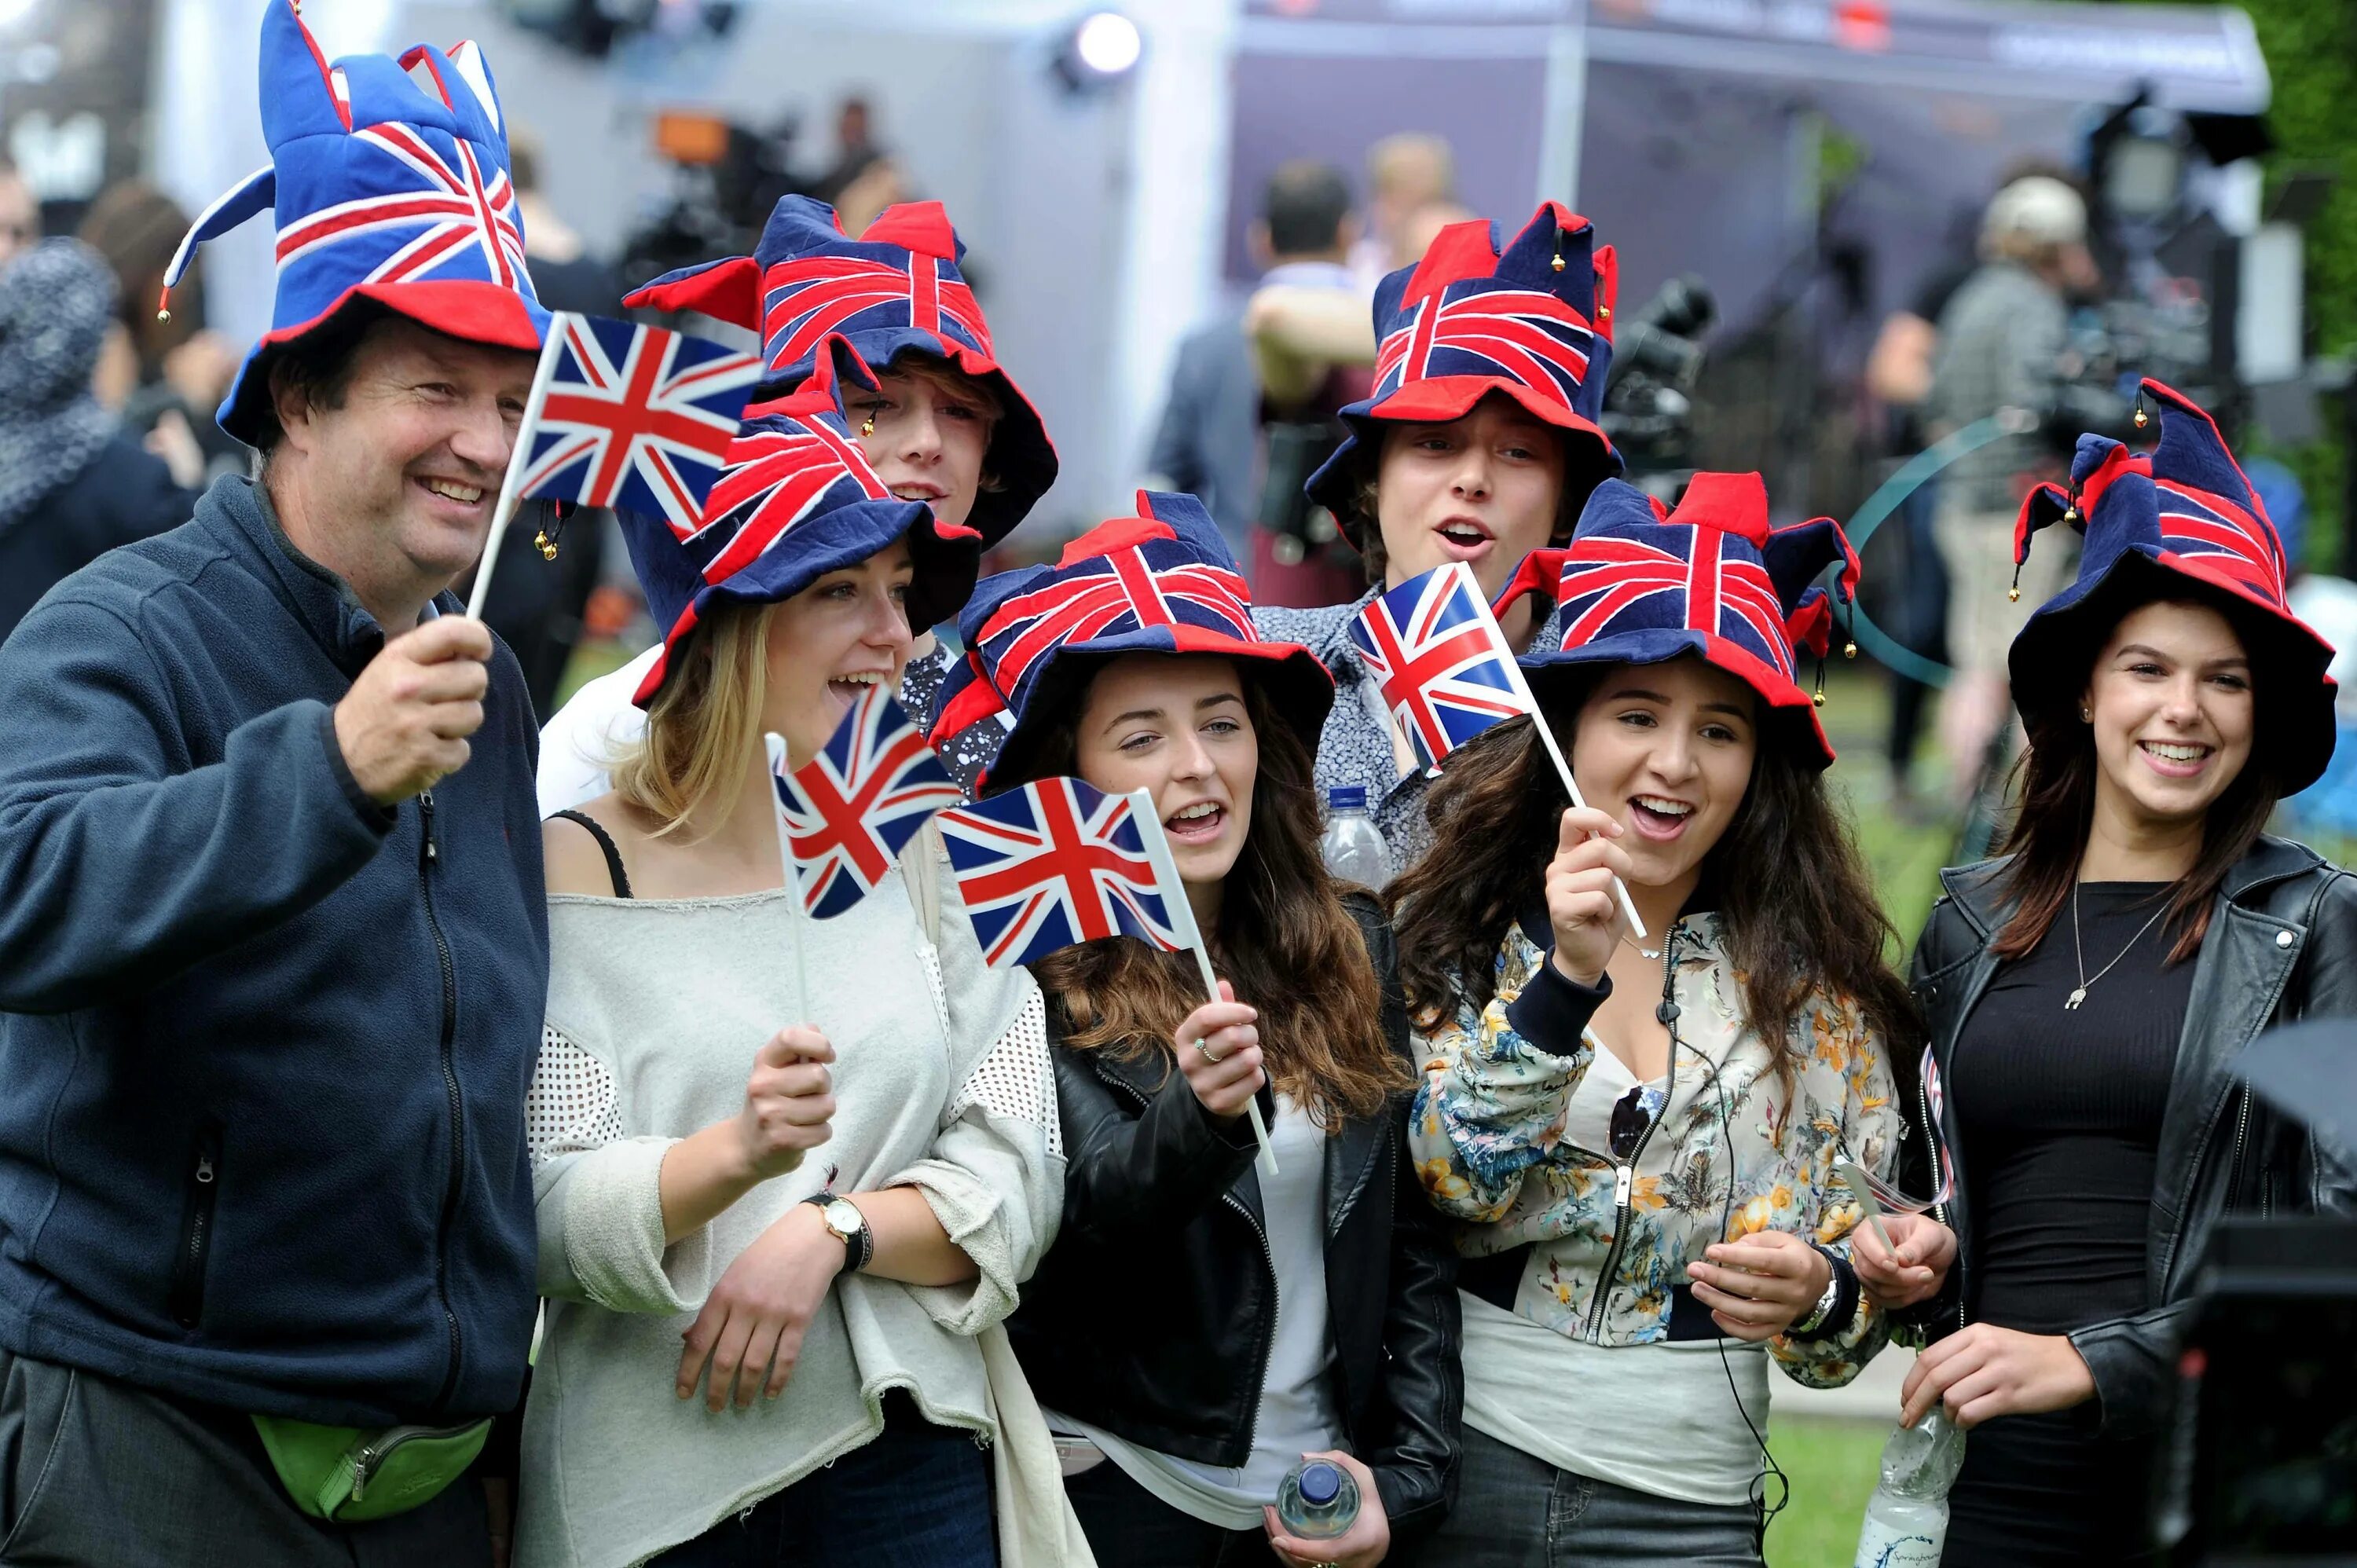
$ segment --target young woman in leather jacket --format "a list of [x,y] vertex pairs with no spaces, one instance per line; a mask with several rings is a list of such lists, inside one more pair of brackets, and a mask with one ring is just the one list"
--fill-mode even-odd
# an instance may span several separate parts
[[[1333,686],[1308,650],[1257,638],[1243,585],[1211,519],[1191,497],[1141,495],[1142,518],[1109,522],[1069,546],[1059,564],[985,581],[963,620],[969,664],[952,677],[944,722],[1003,697],[1013,721],[983,792],[1065,774],[1110,793],[1148,789],[1222,982],[1220,999],[1205,1003],[1194,962],[1125,936],[1066,948],[1032,966],[1045,995],[1068,1166],[1061,1229],[1008,1331],[1051,1427],[1073,1440],[1067,1490],[1099,1562],[1144,1568],[1269,1562],[1372,1564],[1437,1521],[1452,1494],[1459,1397],[1454,1260],[1400,1147],[1411,1074],[1389,928],[1370,896],[1335,885],[1320,864],[1309,758]],[[1361,1513],[1348,1533],[1329,1541],[1293,1540],[1268,1509],[1286,1471],[1309,1454],[1329,1455],[1358,1481]],[[1246,1107],[1255,1100],[1272,1134],[1277,1174],[1259,1171]],[[1090,619],[1059,618],[1075,589],[1093,596]]]
[[1911,1288],[1894,1285],[1871,1239],[1857,1253],[1862,1282],[1931,1340],[1905,1385],[1903,1418],[1912,1423],[1937,1402],[1973,1434],[1951,1504],[1947,1564],[2117,1563],[2147,1561],[2152,1450],[2176,1375],[2176,1337],[2211,1229],[2224,1212],[2302,1212],[2357,1204],[2357,1183],[2234,1079],[2233,1060],[2266,1027],[2303,1017],[2357,1015],[2357,878],[2262,830],[2278,798],[2312,782],[2332,749],[2330,650],[2285,607],[2283,553],[2263,509],[2206,413],[2165,387],[2145,383],[2162,410],[2161,441],[2148,457],[2092,435],[2082,439],[2069,493],[2050,488],[2030,498],[2016,550],[2050,521],[2085,519],[2079,579],[2034,615],[2010,650],[2014,693],[2029,736],[2018,817],[2002,857],[1943,874],[1945,888],[1915,951],[1914,985],[1932,1030],[1913,1107],[1932,1136],[1911,1140],[1921,1192],[1944,1175],[1951,1192],[1937,1216],[1894,1221],[1893,1241],[1941,1276]]

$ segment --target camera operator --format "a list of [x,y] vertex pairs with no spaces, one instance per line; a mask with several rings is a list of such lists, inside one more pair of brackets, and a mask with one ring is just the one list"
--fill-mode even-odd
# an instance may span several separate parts
[[[2016,179],[1998,191],[1983,219],[1982,264],[1955,293],[1939,320],[1940,346],[1927,412],[1928,432],[1936,437],[2007,408],[2042,413],[2055,407],[2063,378],[2070,295],[2093,283],[2085,201],[2063,180],[2042,175]],[[1943,473],[1933,533],[1951,577],[1950,644],[1955,672],[1942,706],[1940,734],[1959,791],[1969,790],[1982,759],[2008,717],[2006,651],[2031,608],[2046,601],[2069,576],[2070,552],[2050,550],[2024,568],[2019,602],[2009,599],[2013,528],[2029,486],[2062,476],[2062,459],[2047,442],[2033,435],[1999,440],[1960,457]]]

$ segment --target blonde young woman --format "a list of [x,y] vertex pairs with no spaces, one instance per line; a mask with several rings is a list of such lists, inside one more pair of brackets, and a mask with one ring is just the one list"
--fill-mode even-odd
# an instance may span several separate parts
[[528,1105],[548,1321],[525,1421],[520,1561],[528,1565],[800,1563],[982,1568],[996,1563],[990,1454],[999,1426],[975,1336],[1007,1314],[1056,1225],[1062,1167],[1039,994],[1027,975],[985,968],[950,885],[914,899],[900,869],[851,911],[822,923],[802,915],[781,865],[763,732],[781,733],[795,763],[814,755],[859,693],[901,677],[912,629],[961,603],[975,578],[977,542],[795,434],[816,424],[847,434],[823,378],[748,424],[705,532],[683,544],[657,523],[632,532],[634,564],[671,631],[640,691],[646,735],[617,765],[612,791],[545,823],[553,958],[547,1029]]

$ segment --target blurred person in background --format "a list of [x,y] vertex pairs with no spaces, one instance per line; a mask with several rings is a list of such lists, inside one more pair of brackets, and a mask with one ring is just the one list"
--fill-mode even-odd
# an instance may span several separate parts
[[1409,238],[1409,219],[1424,207],[1456,198],[1453,150],[1446,138],[1427,133],[1400,133],[1379,140],[1370,148],[1367,158],[1369,188],[1368,232],[1351,250],[1350,264],[1362,295],[1371,295],[1384,275],[1418,261],[1431,234],[1416,244]]
[[[2002,188],[1986,210],[1982,228],[1982,265],[1958,289],[1938,322],[1939,348],[1925,418],[1927,433],[1935,439],[2007,409],[2045,417],[2055,406],[2065,345],[2069,291],[2093,276],[2085,202],[2069,184],[2048,176],[2029,176]],[[1990,746],[2010,722],[2006,651],[2031,610],[2059,589],[2072,566],[2068,550],[2043,551],[2022,570],[2019,601],[2009,598],[2014,522],[2030,485],[2061,476],[2049,442],[2033,434],[2002,438],[1958,458],[1943,472],[1933,531],[1951,579],[1949,633],[1954,675],[1941,704],[1941,739],[1959,796],[1972,790]]]
[[[1268,546],[1255,540],[1254,525],[1262,509],[1266,437],[1271,417],[1300,413],[1297,403],[1272,411],[1247,341],[1241,309],[1198,328],[1181,343],[1173,370],[1169,395],[1149,458],[1155,489],[1186,492],[1202,500],[1238,558],[1252,561]],[[1360,228],[1347,180],[1340,170],[1310,159],[1281,165],[1265,187],[1261,213],[1247,233],[1247,250],[1261,273],[1258,285],[1321,290],[1336,294],[1357,317],[1365,313],[1344,263]],[[1307,469],[1293,476],[1286,499],[1297,498]],[[1340,429],[1327,410],[1330,446],[1340,441]]]
[[1397,267],[1411,267],[1420,262],[1440,232],[1450,225],[1476,220],[1480,216],[1451,197],[1425,202],[1411,212],[1402,227],[1397,249]]
[[[566,517],[555,557],[546,557],[535,538],[538,526],[511,527],[506,532],[483,618],[514,651],[522,668],[535,714],[544,720],[553,713],[567,664],[584,632],[583,616],[590,595],[600,583],[609,526],[608,514],[598,510]],[[621,281],[608,263],[591,252],[579,232],[565,223],[544,195],[538,139],[520,130],[511,134],[511,177],[523,225],[526,266],[538,299],[548,309],[618,317],[623,315]]]
[[232,343],[207,328],[203,280],[195,264],[175,287],[169,312],[158,309],[165,274],[190,220],[185,210],[159,188],[135,177],[111,184],[92,203],[78,229],[78,237],[102,256],[114,274],[116,293],[113,319],[106,333],[96,374],[96,394],[145,445],[170,466],[176,483],[194,489],[221,474],[246,471],[247,450],[220,428],[211,414],[228,391],[240,359]]
[[41,225],[38,200],[13,164],[0,157],[0,263],[19,251],[31,247],[41,236]]
[[[875,164],[889,156],[875,138],[873,109],[866,97],[852,93],[838,102],[835,124],[836,155],[834,164],[812,184],[809,195],[840,208],[844,193]],[[866,224],[845,224],[852,232],[863,231]]]
[[172,474],[92,393],[93,373],[113,319],[114,281],[102,257],[78,242],[60,239],[38,243],[0,263],[0,639],[5,637],[53,585],[116,546],[160,532],[185,521],[195,499],[175,483]]

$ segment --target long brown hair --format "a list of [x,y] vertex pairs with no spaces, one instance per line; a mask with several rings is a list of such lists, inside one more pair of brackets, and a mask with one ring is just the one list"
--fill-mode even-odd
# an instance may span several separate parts
[[[2016,907],[1991,945],[2003,959],[2025,956],[2042,942],[2070,897],[2090,837],[2099,770],[2091,725],[2076,721],[2075,702],[2047,703],[2025,710],[2029,747],[2016,763],[2013,784],[2019,808],[2001,849],[2013,857],[2002,875],[2002,890]],[[2241,771],[2205,812],[2202,846],[2193,866],[2172,886],[2164,927],[2174,937],[2168,961],[2180,962],[2199,952],[2224,878],[2261,835],[2281,793],[2276,758],[2265,745],[2254,744]],[[2229,620],[2253,662],[2254,737],[2276,733],[2280,692],[2272,693],[2249,618],[2223,600],[2182,583],[2152,583],[2141,593],[2119,592],[2117,612],[2086,618],[2096,628],[2053,665],[2077,678],[2048,691],[2083,690],[2104,645],[2128,614],[2154,602],[2214,608]]]
[[[1411,1088],[1412,1079],[1383,1034],[1378,984],[1363,938],[1318,855],[1319,824],[1308,752],[1247,671],[1243,696],[1258,741],[1259,759],[1247,839],[1225,882],[1215,946],[1219,967],[1242,1000],[1257,1008],[1261,1048],[1271,1082],[1325,1125],[1383,1113],[1388,1095]],[[1067,947],[1033,966],[1039,984],[1063,1005],[1070,1026],[1066,1044],[1133,1060],[1157,1057],[1171,1065],[1173,1031],[1203,1000],[1198,971],[1188,954],[1161,951],[1135,938],[1119,937]],[[1031,778],[1070,774],[1074,768],[1085,688],[1036,749]],[[994,790],[1027,781],[992,777]]]
[[621,799],[662,822],[657,837],[673,832],[693,815],[701,815],[706,835],[726,819],[742,792],[749,757],[761,746],[769,629],[777,606],[725,600],[714,605],[694,634],[673,655],[676,662],[650,708],[643,737],[624,746],[610,761],[611,781]]
[[[1865,865],[1827,795],[1821,772],[1805,765],[1764,725],[1746,795],[1722,837],[1706,856],[1695,905],[1721,914],[1728,961],[1739,980],[1747,1025],[1777,1049],[1780,1071],[1803,1059],[1790,1044],[1792,1026],[1812,996],[1822,993],[1857,1004],[1897,1061],[1921,1041],[1921,1025],[1910,996],[1885,957],[1897,937],[1875,896]],[[1544,880],[1566,801],[1530,719],[1517,718],[1493,726],[1454,756],[1426,800],[1437,840],[1421,862],[1390,888],[1411,1018],[1429,1029],[1464,1004],[1483,1008],[1495,993],[1495,955],[1515,920],[1544,901]],[[1608,665],[1583,681],[1561,680],[1541,706],[1567,757],[1579,709]]]

